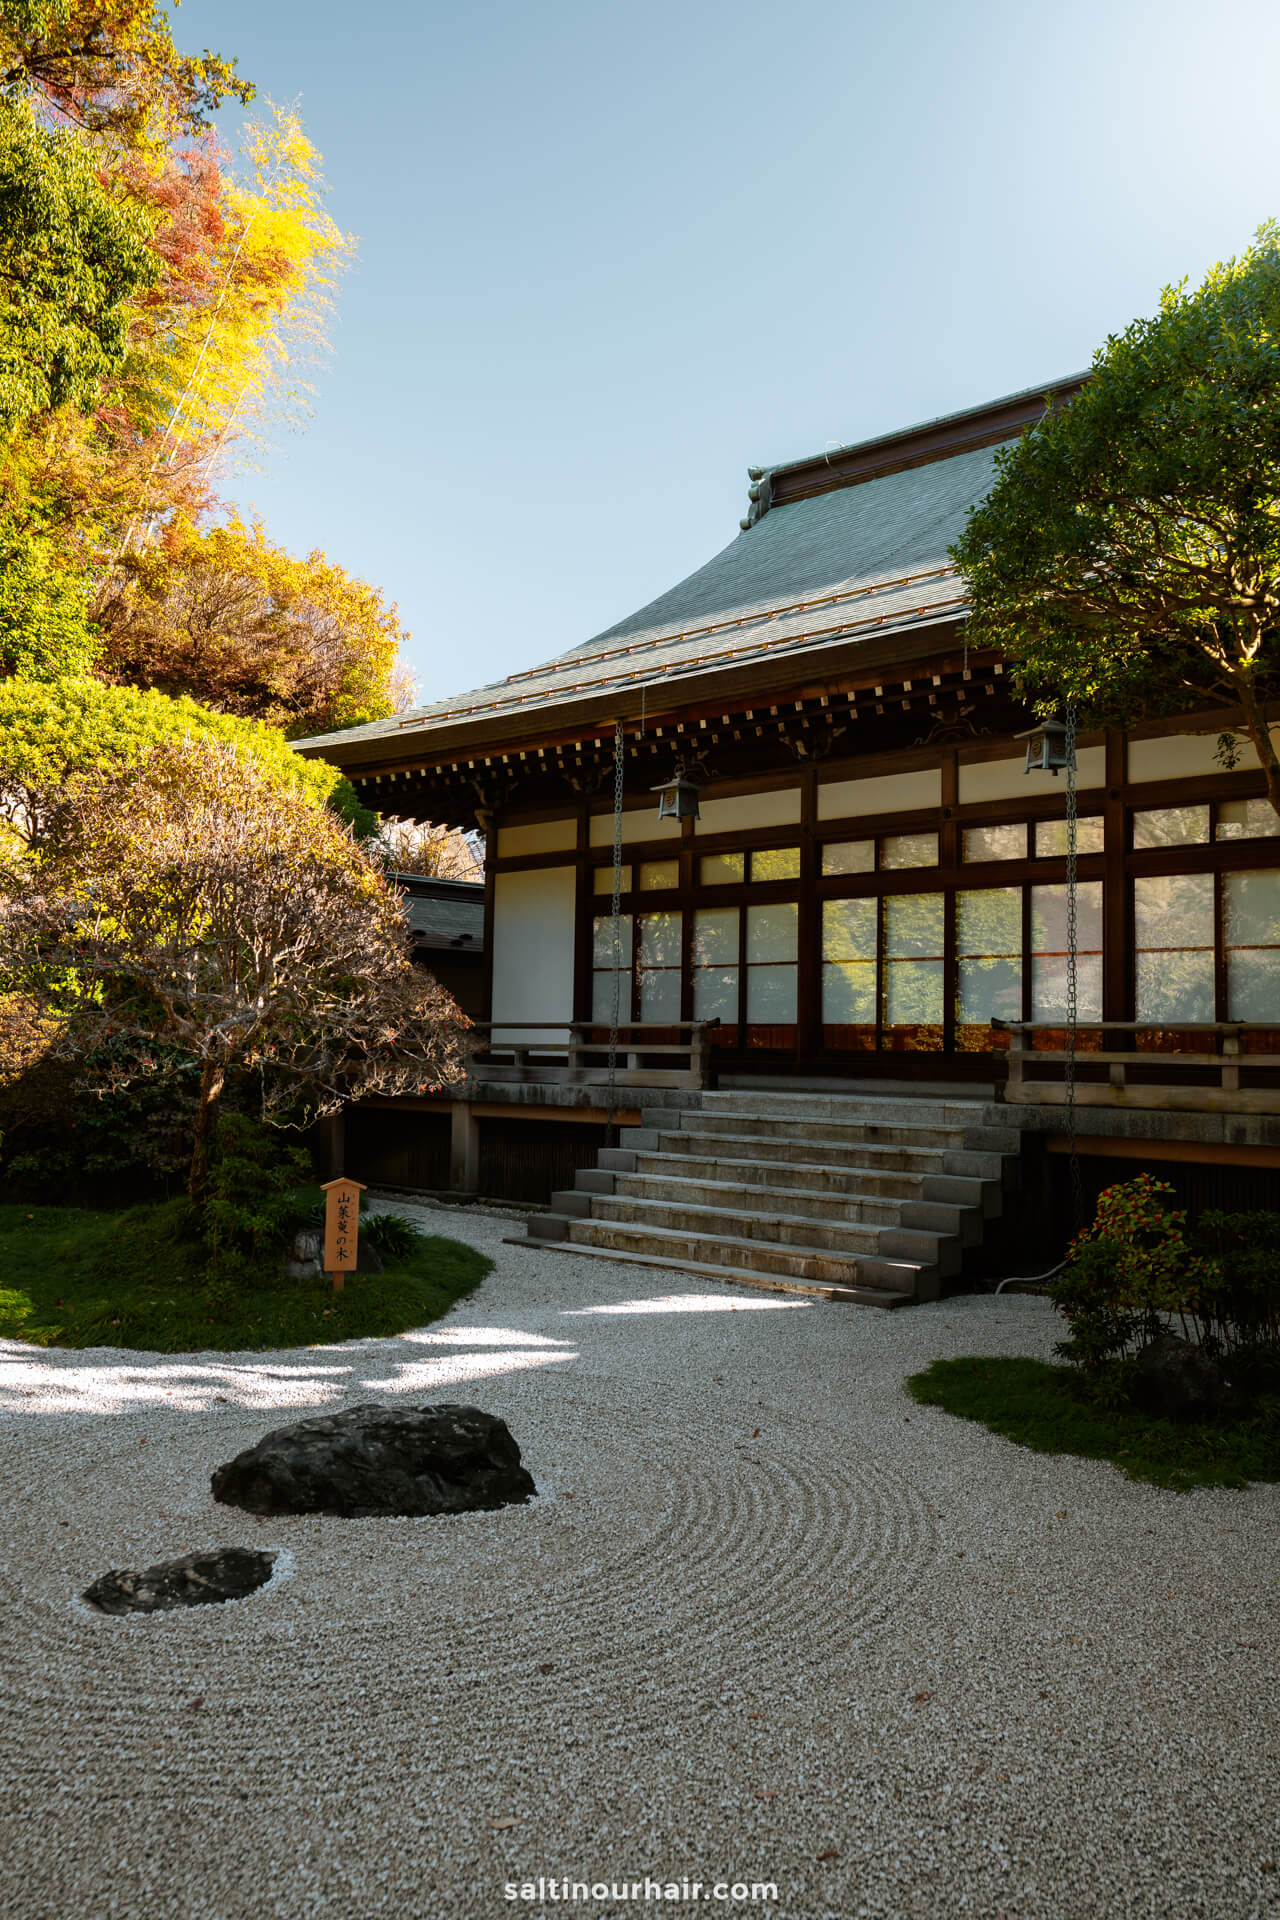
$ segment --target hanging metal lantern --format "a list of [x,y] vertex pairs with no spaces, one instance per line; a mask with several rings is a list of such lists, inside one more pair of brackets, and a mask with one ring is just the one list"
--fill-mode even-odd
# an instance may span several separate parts
[[1062,770],[1076,770],[1074,747],[1069,739],[1067,725],[1052,718],[1017,736],[1027,742],[1024,771],[1028,774],[1036,772],[1049,772],[1056,776]]
[[677,763],[671,779],[650,790],[660,795],[658,814],[659,820],[671,818],[680,821],[687,819],[697,820],[700,816],[700,788],[687,777],[682,763]]

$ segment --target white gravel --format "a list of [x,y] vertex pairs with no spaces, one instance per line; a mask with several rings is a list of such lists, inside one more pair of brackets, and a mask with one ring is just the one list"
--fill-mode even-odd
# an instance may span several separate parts
[[[505,1246],[509,1219],[433,1210],[423,1225],[481,1246],[498,1264],[485,1286],[435,1327],[402,1338],[270,1355],[41,1354],[0,1342],[0,1580],[4,1601],[0,1890],[9,1916],[484,1920],[503,1913],[765,1912],[811,1920],[882,1916],[1259,1916],[1280,1902],[1280,1836],[1276,1835],[1276,1489],[1165,1494],[1092,1462],[1035,1455],[908,1399],[902,1379],[936,1354],[1050,1352],[1052,1310],[1034,1297],[966,1298],[887,1315]],[[541,1492],[528,1507],[452,1520],[253,1519],[212,1503],[210,1470],[270,1428],[304,1411],[376,1399],[471,1399],[508,1419]],[[223,1543],[275,1548],[287,1556],[271,1584],[243,1602],[141,1620],[92,1617],[75,1598],[97,1574]],[[565,1900],[550,1882],[626,1883],[777,1883],[776,1901]],[[504,1895],[543,1878],[538,1900]]]

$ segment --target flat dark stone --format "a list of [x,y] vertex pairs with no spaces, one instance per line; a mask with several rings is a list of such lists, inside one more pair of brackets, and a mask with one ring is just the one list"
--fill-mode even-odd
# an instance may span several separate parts
[[504,1421],[477,1408],[445,1403],[408,1409],[366,1405],[331,1415],[315,1416],[272,1432],[211,1475],[214,1499],[259,1514],[323,1512],[349,1517],[436,1515],[495,1509],[524,1502],[537,1491],[532,1478],[520,1462],[520,1450]]
[[276,1555],[242,1548],[227,1549],[191,1553],[140,1571],[118,1569],[107,1572],[86,1589],[82,1597],[98,1611],[112,1615],[140,1612],[147,1613],[222,1602],[244,1597],[270,1580]]
[[1183,1421],[1211,1420],[1240,1411],[1241,1397],[1220,1360],[1170,1332],[1161,1333],[1138,1353],[1132,1395],[1141,1407],[1169,1419]]

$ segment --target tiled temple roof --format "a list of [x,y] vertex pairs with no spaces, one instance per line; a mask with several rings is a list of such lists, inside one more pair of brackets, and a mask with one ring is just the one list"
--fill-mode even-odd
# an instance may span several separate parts
[[[946,551],[962,530],[968,510],[989,490],[998,445],[1039,414],[1045,389],[1039,389],[830,454],[765,470],[757,518],[714,558],[656,599],[585,643],[538,667],[402,715],[298,743],[347,764],[382,751],[441,745],[461,731],[473,744],[490,722],[507,734],[523,715],[544,729],[571,707],[575,726],[597,705],[601,721],[610,719],[624,690],[632,706],[643,687],[667,702],[682,684],[776,657],[801,659],[868,638],[897,634],[904,634],[903,659],[920,652],[905,636],[918,628],[956,620],[963,614],[963,591]],[[1050,390],[1065,395],[1079,387],[1075,378]]]

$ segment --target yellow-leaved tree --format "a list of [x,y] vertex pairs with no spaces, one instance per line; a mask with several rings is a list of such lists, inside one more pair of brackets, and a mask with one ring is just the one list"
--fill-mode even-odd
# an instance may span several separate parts
[[203,531],[181,516],[165,528],[161,538],[121,557],[97,610],[104,643],[97,671],[114,682],[176,694],[197,691],[202,702],[220,711],[268,722],[295,736],[333,730],[386,716],[402,699],[396,664],[402,635],[395,606],[388,606],[380,592],[317,552],[298,559],[270,541],[261,522],[236,519]]

